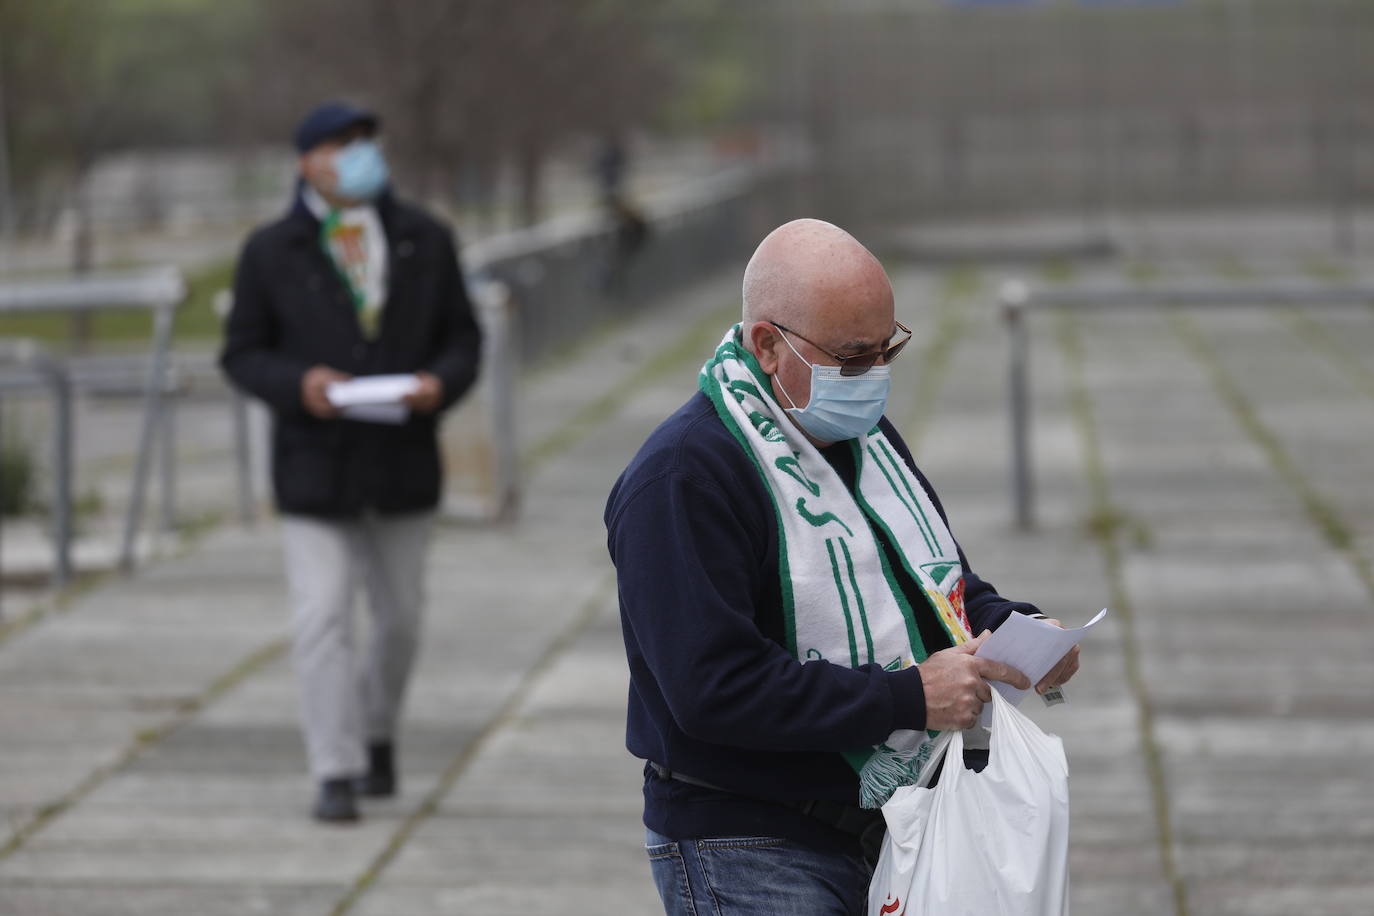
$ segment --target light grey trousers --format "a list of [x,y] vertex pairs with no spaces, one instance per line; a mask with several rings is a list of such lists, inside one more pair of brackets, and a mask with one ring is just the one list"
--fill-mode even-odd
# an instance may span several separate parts
[[[433,524],[432,511],[398,516],[367,515],[355,520],[335,520],[295,515],[282,516],[281,529],[292,610],[292,657],[298,685],[300,717],[312,776],[317,780],[362,775],[367,769],[366,743],[393,740],[418,641],[424,590],[424,566]],[[360,582],[367,593],[372,633],[363,666],[356,663],[354,648],[354,597]]]

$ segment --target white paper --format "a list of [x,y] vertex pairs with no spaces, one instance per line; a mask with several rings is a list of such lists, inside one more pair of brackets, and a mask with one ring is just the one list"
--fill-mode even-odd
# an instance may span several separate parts
[[364,422],[398,425],[404,424],[408,420],[410,412],[408,407],[402,404],[360,404],[340,408],[340,416],[347,419]]
[[[978,657],[1003,662],[1025,674],[1033,687],[1024,691],[1004,682],[994,681],[988,682],[1013,705],[1018,706],[1038,681],[1046,675],[1070,649],[1078,643],[1108,612],[1105,607],[1086,624],[1078,628],[1064,629],[1042,620],[1014,612],[989,636],[976,653]],[[988,718],[990,705],[985,705],[983,715]]]
[[412,374],[390,374],[357,377],[346,381],[330,383],[325,391],[329,400],[335,407],[344,408],[362,405],[400,405],[405,396],[414,392],[419,386],[419,378]]

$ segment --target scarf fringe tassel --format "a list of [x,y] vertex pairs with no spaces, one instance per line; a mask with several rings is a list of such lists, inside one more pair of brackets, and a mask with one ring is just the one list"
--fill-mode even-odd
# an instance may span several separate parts
[[923,767],[929,759],[933,745],[928,739],[912,752],[898,751],[884,744],[879,747],[859,769],[860,807],[867,809],[880,809],[898,788],[916,783]]

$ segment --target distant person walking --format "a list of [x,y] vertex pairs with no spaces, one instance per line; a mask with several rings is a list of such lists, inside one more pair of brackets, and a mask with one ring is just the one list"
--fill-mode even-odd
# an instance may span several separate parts
[[602,290],[612,297],[626,294],[631,266],[650,238],[651,227],[642,209],[634,203],[625,187],[629,164],[629,154],[621,135],[612,132],[603,138],[591,166],[609,229],[607,238],[606,259],[602,272]]
[[[319,785],[313,816],[331,822],[358,820],[357,795],[390,796],[398,790],[395,750],[399,715],[418,643],[426,554],[442,485],[437,417],[467,391],[477,375],[480,340],[450,231],[420,209],[401,203],[390,194],[388,166],[376,140],[380,119],[370,112],[337,101],[318,107],[299,124],[293,140],[300,155],[297,192],[288,214],[250,236],[238,263],[221,364],[235,385],[266,402],[273,414],[272,470],[292,606],[293,658],[299,685],[301,718],[311,772]],[[331,385],[359,376],[413,375],[401,402],[372,408],[338,408],[331,399]],[[352,605],[361,582],[371,610],[371,640],[361,672],[355,666]]]

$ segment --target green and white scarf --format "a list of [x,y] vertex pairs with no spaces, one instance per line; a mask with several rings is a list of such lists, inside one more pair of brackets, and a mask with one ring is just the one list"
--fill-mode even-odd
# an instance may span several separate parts
[[[769,379],[741,342],[739,323],[728,332],[699,375],[699,387],[711,399],[720,418],[752,458],[769,491],[777,515],[780,576],[788,650],[802,663],[820,659],[852,668],[875,662],[892,671],[924,661],[928,653],[920,637],[915,615],[934,612],[955,645],[971,638],[963,604],[963,580],[958,548],[924,488],[877,425],[865,436],[844,443],[853,450],[857,483],[852,493],[818,450],[789,419],[772,395]],[[897,787],[914,783],[930,750],[930,733],[898,729],[878,745],[845,752],[844,757],[859,774],[861,805],[879,808]],[[925,600],[914,608],[900,589],[870,526],[880,526],[909,576],[922,587]]]
[[307,206],[320,221],[319,243],[323,252],[331,260],[353,303],[361,330],[366,338],[375,339],[380,332],[381,316],[388,294],[388,243],[380,215],[371,203],[336,210],[308,183],[302,193]]

